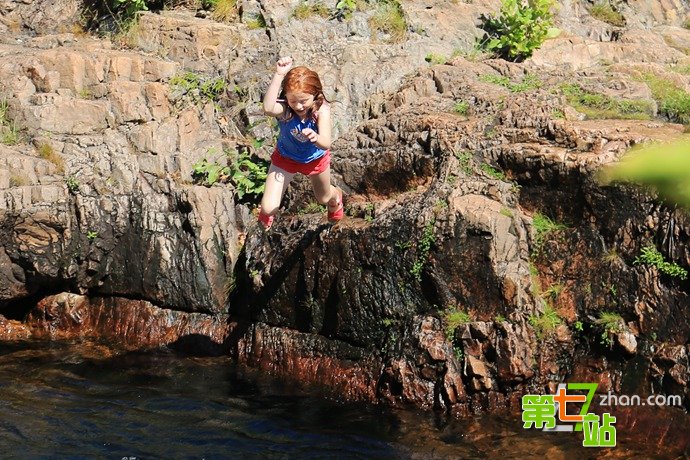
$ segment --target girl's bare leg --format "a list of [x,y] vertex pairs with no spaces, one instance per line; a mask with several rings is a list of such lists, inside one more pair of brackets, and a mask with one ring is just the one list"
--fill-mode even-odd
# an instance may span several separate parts
[[277,213],[284,194],[288,186],[294,175],[278,167],[271,164],[268,171],[264,193],[261,202],[261,212],[266,215],[271,216]]
[[337,207],[338,203],[337,204],[338,193],[336,187],[332,186],[330,182],[330,166],[326,170],[316,175],[309,176],[311,180],[315,196],[318,202],[323,205],[328,205],[330,211]]

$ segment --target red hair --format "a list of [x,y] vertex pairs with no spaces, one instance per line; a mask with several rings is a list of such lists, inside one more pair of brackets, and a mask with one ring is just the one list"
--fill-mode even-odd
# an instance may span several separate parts
[[[314,96],[314,104],[311,109],[312,116],[317,112],[326,99],[324,95],[321,81],[317,73],[304,66],[299,66],[291,69],[284,78],[282,85],[282,90],[279,97],[285,99],[287,93],[304,93]],[[292,111],[287,103],[286,105],[289,112],[287,119],[292,116]]]

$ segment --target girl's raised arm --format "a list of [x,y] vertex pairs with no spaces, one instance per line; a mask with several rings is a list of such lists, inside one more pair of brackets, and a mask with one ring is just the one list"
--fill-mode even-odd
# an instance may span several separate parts
[[265,114],[280,117],[285,111],[285,107],[283,103],[277,101],[280,91],[283,79],[292,66],[293,62],[291,57],[283,57],[278,60],[275,73],[263,100],[263,108]]

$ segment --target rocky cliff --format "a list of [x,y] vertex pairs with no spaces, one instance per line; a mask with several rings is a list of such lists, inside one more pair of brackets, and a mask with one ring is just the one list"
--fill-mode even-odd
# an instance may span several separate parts
[[[602,186],[596,171],[620,158],[634,144],[682,136],[682,113],[669,109],[659,87],[688,95],[690,31],[682,27],[689,11],[683,2],[626,2],[617,6],[626,24],[614,26],[591,16],[588,2],[562,2],[556,19],[561,31],[524,63],[511,63],[474,54],[478,16],[498,9],[497,2],[401,2],[407,26],[404,37],[396,39],[371,27],[372,6],[345,20],[315,16],[300,21],[293,14],[300,1],[240,1],[234,21],[222,24],[188,9],[144,13],[127,34],[106,38],[79,31],[80,3],[8,2],[2,4],[0,86],[3,142],[0,146],[0,332],[2,339],[101,337],[130,349],[167,345],[213,353],[232,353],[240,364],[326,387],[347,398],[435,407],[462,414],[480,410],[518,409],[521,394],[551,390],[561,381],[596,381],[603,392],[680,394],[689,408],[688,282],[640,259],[643,248],[653,248],[682,271],[690,266],[688,214],[657,198],[652,191],[621,184]],[[258,106],[277,56],[287,54],[318,71],[333,94],[336,122],[333,171],[347,194],[347,218],[333,227],[314,208],[306,181],[295,180],[276,225],[267,233],[257,228],[251,212],[256,200],[229,182],[202,185],[192,173],[201,160],[222,163],[242,155],[259,164],[273,148],[273,127]]]

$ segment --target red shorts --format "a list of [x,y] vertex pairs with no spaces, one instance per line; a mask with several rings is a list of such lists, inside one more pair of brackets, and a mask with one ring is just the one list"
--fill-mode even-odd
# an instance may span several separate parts
[[271,156],[271,160],[272,164],[292,174],[299,173],[306,175],[314,175],[322,173],[329,167],[330,161],[330,150],[327,150],[324,155],[314,160],[307,163],[301,163],[281,155],[277,148]]

